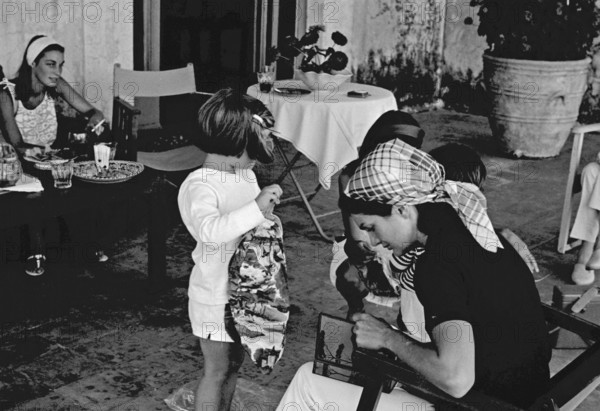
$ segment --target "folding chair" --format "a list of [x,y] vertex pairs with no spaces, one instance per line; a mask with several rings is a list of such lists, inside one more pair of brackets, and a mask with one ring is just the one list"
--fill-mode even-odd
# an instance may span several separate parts
[[[195,96],[209,96],[213,94],[196,91],[193,63],[188,64],[185,68],[163,71],[138,71],[122,69],[118,63],[114,66],[113,132],[118,145],[118,153],[121,158],[139,162],[153,169],[169,172],[194,169],[202,165],[206,154],[194,145],[187,145],[173,149],[158,152],[138,151],[139,138],[146,134],[151,134],[155,137],[160,135],[160,130],[169,133],[182,133],[189,132],[193,121],[194,108],[197,109],[201,104],[193,100]],[[189,118],[182,118],[183,122],[178,128],[165,129],[158,118],[158,106],[148,106],[148,100],[142,102],[154,113],[146,113],[136,106],[139,98],[156,98],[168,96],[184,96],[189,97],[184,101],[193,103],[181,107],[192,107],[192,110],[187,112]],[[159,131],[150,132],[148,125],[157,127]],[[137,120],[140,114],[144,119],[143,124]]]
[[[114,139],[117,143],[117,158],[139,162],[157,172],[157,179],[153,185],[150,212],[154,219],[162,225],[149,232],[148,243],[153,255],[166,255],[166,221],[164,217],[167,204],[165,190],[167,184],[177,187],[174,176],[181,181],[181,172],[198,168],[203,164],[206,154],[194,145],[190,144],[164,151],[152,152],[138,150],[143,137],[164,138],[176,138],[192,132],[197,110],[212,93],[196,92],[193,63],[183,68],[163,71],[137,71],[124,69],[118,64],[114,65],[114,81],[113,118],[112,126]],[[159,97],[163,103],[175,105],[177,117],[167,126],[160,123]],[[166,260],[149,261],[149,272],[166,272]],[[148,100],[138,98],[153,98]]]
[[[563,328],[593,342],[589,348],[551,378],[548,391],[537,398],[529,410],[572,411],[600,384],[600,327],[566,312],[546,304],[542,304],[545,317],[553,332],[557,328]],[[391,378],[399,382],[406,391],[433,403],[436,409],[469,410],[521,410],[517,407],[475,391],[469,392],[464,398],[457,399],[445,393],[427,381],[404,363],[394,361],[368,350],[356,349],[353,355],[353,365],[359,371],[371,377],[363,390],[357,411],[370,411],[375,410],[386,378]]]
[[582,241],[578,240],[569,242],[569,234],[571,226],[573,191],[577,171],[579,167],[584,137],[588,133],[600,131],[600,124],[576,126],[572,131],[574,135],[574,140],[572,149],[568,176],[565,191],[558,243],[558,253],[564,253],[580,245]]

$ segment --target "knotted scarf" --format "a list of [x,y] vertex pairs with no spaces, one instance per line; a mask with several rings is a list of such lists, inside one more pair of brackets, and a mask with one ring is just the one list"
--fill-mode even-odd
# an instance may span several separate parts
[[376,202],[397,206],[415,205],[431,202],[435,203],[444,202],[449,203],[457,212],[460,218],[478,243],[487,251],[496,252],[497,248],[502,246],[494,230],[486,211],[486,199],[477,187],[472,184],[445,180],[445,174],[443,166],[436,162],[430,155],[397,139],[378,145],[368,156],[364,158],[346,187],[345,192],[350,198]]

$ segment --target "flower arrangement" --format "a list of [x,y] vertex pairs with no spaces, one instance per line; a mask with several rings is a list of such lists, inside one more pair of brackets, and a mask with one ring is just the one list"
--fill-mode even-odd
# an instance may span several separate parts
[[[471,0],[471,6],[480,6],[478,14],[480,21],[478,35],[485,36],[489,47],[487,51],[491,56],[518,59],[556,61],[581,60],[590,53],[594,39],[600,34],[600,9],[595,5],[597,0]],[[473,19],[467,18],[464,23],[472,25]]]
[[345,53],[334,49],[335,45],[342,46],[346,45],[348,40],[343,34],[338,31],[332,33],[331,38],[333,42],[333,46],[326,48],[321,48],[316,45],[320,37],[320,33],[325,31],[324,26],[319,25],[315,25],[310,27],[304,35],[299,39],[294,36],[287,36],[279,47],[275,46],[271,47],[267,53],[267,64],[280,60],[289,61],[292,65],[295,58],[302,54],[302,60],[298,68],[304,72],[310,72],[334,74],[338,71],[344,70],[348,63],[348,58]]

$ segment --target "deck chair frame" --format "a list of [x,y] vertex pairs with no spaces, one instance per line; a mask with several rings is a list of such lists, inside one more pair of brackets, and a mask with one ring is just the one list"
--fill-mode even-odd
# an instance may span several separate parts
[[577,171],[579,167],[581,156],[583,143],[586,133],[596,132],[600,131],[600,124],[576,126],[572,131],[574,135],[573,145],[571,155],[569,169],[565,191],[558,242],[558,252],[563,254],[580,245],[582,241],[578,240],[569,241],[569,234],[571,226],[573,197],[573,189]]
[[[586,398],[600,382],[600,326],[543,303],[544,316],[549,325],[568,330],[587,340],[593,341],[592,345],[578,357],[551,378],[548,391],[539,397],[529,409],[533,411],[550,410],[560,410],[567,411],[574,410],[577,405]],[[398,381],[405,390],[430,402],[438,409],[469,410],[502,410],[515,411],[521,408],[471,390],[465,397],[458,399],[450,396],[431,384],[404,363],[397,361],[391,361],[382,356],[367,350],[357,349],[353,355],[354,365],[357,370],[369,376],[370,380],[363,389],[357,411],[371,411],[376,409],[384,381],[389,378]]]

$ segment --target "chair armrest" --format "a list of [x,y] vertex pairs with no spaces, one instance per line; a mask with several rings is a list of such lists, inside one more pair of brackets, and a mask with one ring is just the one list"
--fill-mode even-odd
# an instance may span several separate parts
[[600,326],[590,322],[582,318],[568,313],[563,310],[555,308],[546,303],[542,303],[542,307],[545,319],[549,323],[574,333],[586,340],[592,340],[596,342],[600,342]]
[[114,141],[118,142],[117,149],[117,158],[126,160],[137,161],[137,147],[136,143],[137,137],[137,122],[136,117],[141,114],[141,111],[119,97],[113,98],[113,120],[111,125]]
[[142,114],[141,113],[141,111],[119,97],[115,97],[113,100],[113,105],[117,105],[121,106],[124,110],[128,111],[130,115],[134,116]]
[[600,131],[600,123],[594,123],[596,124],[583,125],[577,126],[572,129],[573,134],[578,134],[591,132],[595,132]]
[[[376,352],[357,348],[353,354],[353,367],[358,371],[368,376],[374,381],[382,382],[386,379],[392,379],[400,383],[404,390],[416,396],[432,403],[436,409],[469,410],[496,410],[517,411],[522,409],[500,400],[472,390],[462,398],[458,399],[451,396],[427,381],[419,374],[406,364],[398,360],[391,360]],[[357,411],[373,411],[377,404],[377,398],[381,390],[377,388],[377,384],[370,384],[364,388]]]

